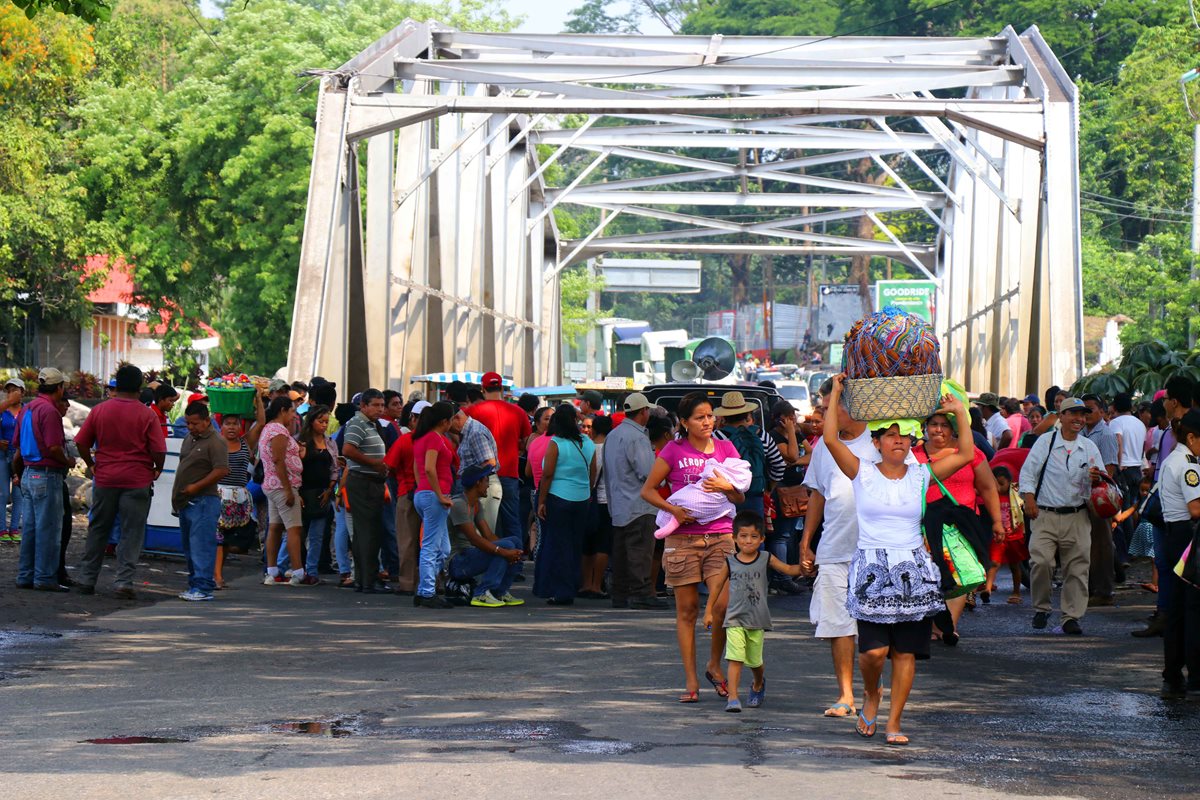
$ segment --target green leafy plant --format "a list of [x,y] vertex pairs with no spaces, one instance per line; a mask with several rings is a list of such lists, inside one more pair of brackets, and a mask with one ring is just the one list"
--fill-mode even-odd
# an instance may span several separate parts
[[112,11],[112,4],[103,0],[12,0],[13,4],[23,10],[27,18],[32,19],[38,14],[44,11],[54,10],[64,14],[78,17],[89,22],[106,22],[111,19]]
[[1075,396],[1091,393],[1111,398],[1118,393],[1131,392],[1137,395],[1150,395],[1164,387],[1168,379],[1176,375],[1182,375],[1194,381],[1200,381],[1200,350],[1187,353],[1172,349],[1166,342],[1156,339],[1136,343],[1127,350],[1118,366],[1083,377],[1072,386],[1070,391]]

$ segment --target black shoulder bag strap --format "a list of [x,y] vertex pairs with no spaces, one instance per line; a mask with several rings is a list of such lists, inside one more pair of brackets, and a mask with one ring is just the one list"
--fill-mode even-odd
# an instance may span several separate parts
[[1040,493],[1043,483],[1046,469],[1052,453],[1053,448],[1057,438],[1057,429],[1052,436],[1046,458],[1040,470],[1035,492],[1035,504],[1040,500]]

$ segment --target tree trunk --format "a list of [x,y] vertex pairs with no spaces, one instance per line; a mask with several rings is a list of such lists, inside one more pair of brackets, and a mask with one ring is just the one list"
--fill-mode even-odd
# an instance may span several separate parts
[[749,254],[732,254],[730,262],[731,274],[731,300],[734,311],[747,303],[748,297],[749,275]]

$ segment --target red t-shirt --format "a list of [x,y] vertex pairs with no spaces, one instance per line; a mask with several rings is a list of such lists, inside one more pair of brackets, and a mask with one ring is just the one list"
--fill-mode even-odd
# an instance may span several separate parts
[[424,435],[412,445],[417,477],[416,491],[434,491],[424,467],[428,450],[437,451],[436,472],[442,493],[449,495],[453,487],[453,467],[454,451],[448,439],[442,434],[431,432]]
[[169,435],[170,429],[170,424],[166,413],[155,403],[150,406],[150,408],[156,416],[157,421],[160,426],[162,434],[165,436]]
[[487,427],[496,441],[499,464],[498,475],[502,477],[519,478],[519,444],[529,437],[532,432],[528,416],[518,405],[498,400],[487,400],[473,405],[466,409],[466,413]]
[[134,489],[147,487],[153,483],[154,462],[152,455],[166,453],[165,440],[156,414],[137,400],[119,397],[114,397],[101,403],[91,410],[75,437],[77,446],[95,450],[95,484],[102,488]]
[[400,435],[388,450],[384,460],[388,467],[392,469],[397,482],[399,494],[407,494],[414,491],[417,483],[414,471],[414,450],[411,432]]
[[12,452],[19,453],[21,449],[20,438],[25,416],[29,415],[37,449],[40,454],[40,459],[23,459],[26,466],[57,468],[73,466],[74,462],[68,457],[69,463],[61,462],[49,454],[50,447],[65,447],[65,435],[62,422],[62,416],[54,402],[46,394],[40,394],[23,408],[17,418],[13,441],[10,445]]
[[[981,449],[975,448],[973,460],[971,464],[960,469],[942,482],[946,489],[952,494],[959,504],[969,508],[975,508],[977,501],[974,469],[985,461],[985,457]],[[929,487],[926,498],[926,503],[931,503],[943,498],[944,494],[938,484],[931,477],[929,481]],[[928,464],[929,458],[922,444],[913,451],[920,464]]]

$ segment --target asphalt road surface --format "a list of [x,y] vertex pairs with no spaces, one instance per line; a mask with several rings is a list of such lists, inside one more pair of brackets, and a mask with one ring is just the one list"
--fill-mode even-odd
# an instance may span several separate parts
[[[766,637],[766,704],[734,716],[705,683],[698,706],[674,702],[683,687],[671,613],[612,610],[607,603],[581,601],[571,608],[546,607],[518,583],[515,592],[531,601],[521,608],[430,610],[413,608],[408,598],[360,595],[330,586],[295,588],[258,586],[251,560],[244,558],[216,602],[188,604],[164,597],[183,588],[178,562],[151,559],[144,571],[158,569],[158,602],[116,604],[100,599],[90,614],[84,597],[37,595],[37,604],[83,606],[81,613],[29,615],[56,623],[52,630],[14,620],[11,583],[0,588],[8,631],[0,634],[0,796],[13,798],[238,797],[361,798],[586,798],[1005,797],[1196,797],[1200,792],[1200,703],[1160,701],[1161,641],[1130,638],[1150,610],[1152,596],[1131,586],[1118,592],[1119,607],[1088,613],[1083,638],[1030,630],[1030,606],[993,603],[966,617],[957,649],[935,645],[933,660],[921,663],[904,726],[914,742],[907,748],[884,747],[882,731],[871,741],[855,736],[852,721],[822,718],[834,688],[827,646],[811,638],[806,597],[771,599],[777,628]],[[126,736],[163,740],[126,744]]]

